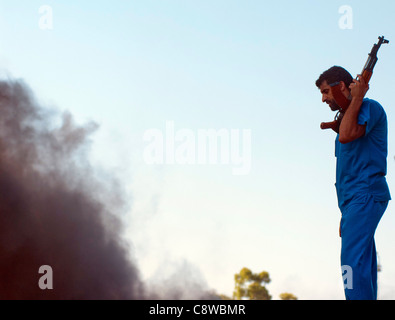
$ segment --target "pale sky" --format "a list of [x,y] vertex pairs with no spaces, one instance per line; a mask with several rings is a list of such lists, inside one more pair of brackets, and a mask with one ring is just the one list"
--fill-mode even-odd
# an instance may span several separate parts
[[[283,291],[292,292],[301,299],[343,299],[338,230],[340,217],[335,190],[334,132],[319,130],[321,121],[331,121],[334,115],[322,101],[315,82],[321,72],[334,65],[342,65],[353,75],[360,73],[370,51],[379,36],[384,35],[391,43],[382,47],[367,96],[380,102],[386,110],[389,124],[388,184],[395,195],[394,129],[395,113],[391,93],[395,63],[395,23],[392,16],[395,9],[394,1],[344,1],[162,0],[118,1],[0,0],[0,69],[3,77],[23,78],[43,105],[70,111],[80,123],[93,120],[101,126],[92,139],[92,160],[95,165],[106,168],[119,178],[130,194],[130,211],[124,219],[135,257],[143,278],[148,281],[162,272],[170,273],[186,263],[216,292],[232,295],[233,275],[245,266],[256,272],[268,271],[272,280],[267,288],[276,300]],[[167,123],[172,123],[175,133],[197,143],[198,130],[221,129],[230,136],[232,131],[240,133],[240,145],[234,139],[232,146],[243,148],[242,131],[251,133],[250,153],[251,169],[244,175],[231,174],[236,162],[207,164],[178,163],[148,164],[143,155],[149,143],[143,139],[147,132],[162,132],[165,140]],[[379,299],[395,299],[395,258],[393,254],[395,243],[395,210],[391,202],[376,232],[376,244],[382,268],[379,278]],[[170,139],[176,149],[183,143]]]

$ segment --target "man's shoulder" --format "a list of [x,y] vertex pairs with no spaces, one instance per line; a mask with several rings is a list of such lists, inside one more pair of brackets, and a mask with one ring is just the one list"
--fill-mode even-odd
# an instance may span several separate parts
[[373,99],[368,98],[364,98],[361,107],[361,109],[364,109],[370,113],[374,113],[381,114],[385,115],[385,111],[381,104],[377,101]]
[[363,101],[362,106],[369,106],[367,105],[372,106],[375,108],[379,108],[384,110],[381,104],[377,101],[373,99],[368,98],[364,98]]

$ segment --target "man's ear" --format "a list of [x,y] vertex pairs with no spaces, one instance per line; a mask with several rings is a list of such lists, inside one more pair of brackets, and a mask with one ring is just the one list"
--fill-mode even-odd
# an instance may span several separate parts
[[346,96],[349,96],[350,92],[350,91],[346,84],[342,81],[340,81],[340,89],[342,93]]

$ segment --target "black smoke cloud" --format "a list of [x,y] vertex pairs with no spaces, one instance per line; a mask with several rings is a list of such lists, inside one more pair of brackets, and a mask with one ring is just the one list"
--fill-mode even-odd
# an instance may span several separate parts
[[[128,210],[128,202],[119,183],[108,174],[103,175],[104,180],[89,163],[87,154],[90,144],[90,136],[97,128],[97,124],[76,125],[70,114],[44,108],[39,105],[29,87],[21,80],[0,80],[0,299],[36,300],[59,299],[63,300],[80,299],[219,299],[216,294],[208,290],[204,280],[194,268],[184,262],[167,275],[162,274],[148,284],[141,281],[136,261],[132,259],[130,244],[123,240],[122,214]],[[52,267],[53,274],[53,289],[42,290],[39,286],[39,280],[43,275],[38,271],[43,265]]]
[[[86,153],[89,143],[89,135],[98,127],[92,123],[82,126],[75,125],[72,116],[66,112],[60,116],[54,111],[45,110],[38,105],[30,89],[20,80],[0,81],[0,299],[141,299],[146,297],[138,271],[130,256],[130,247],[121,239],[122,227],[118,215],[125,207],[121,190],[114,181],[101,182],[89,164]],[[41,265],[50,265],[53,271],[53,289],[42,290],[38,285],[39,278],[44,275],[38,273]],[[56,116],[61,119],[60,123],[56,120]]]

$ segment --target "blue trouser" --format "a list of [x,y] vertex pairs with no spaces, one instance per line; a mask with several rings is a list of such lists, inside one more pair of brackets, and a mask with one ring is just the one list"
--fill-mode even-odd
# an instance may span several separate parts
[[[345,283],[345,295],[347,300],[377,300],[377,261],[374,237],[375,231],[379,222],[387,207],[389,201],[377,201],[370,195],[362,196],[351,202],[344,208],[342,208],[341,229],[342,244],[341,251],[341,260],[343,279],[348,281]],[[348,275],[346,274],[348,269]]]

